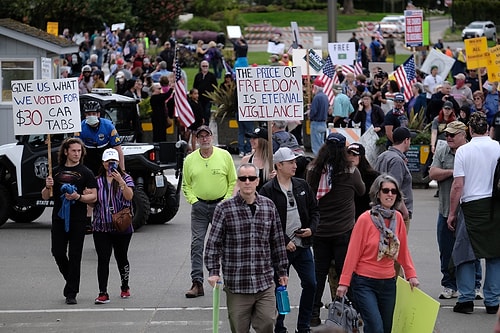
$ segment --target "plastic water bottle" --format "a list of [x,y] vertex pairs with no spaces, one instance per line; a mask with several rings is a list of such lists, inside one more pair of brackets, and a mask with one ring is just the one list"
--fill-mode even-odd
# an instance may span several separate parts
[[290,306],[288,293],[286,287],[287,286],[280,286],[277,288],[276,295],[277,305],[279,314],[284,315],[290,313]]

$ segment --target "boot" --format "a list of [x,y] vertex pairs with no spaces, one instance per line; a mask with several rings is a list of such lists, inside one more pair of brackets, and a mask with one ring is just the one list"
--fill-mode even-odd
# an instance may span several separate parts
[[185,295],[187,299],[188,298],[195,298],[200,296],[204,296],[204,291],[202,282],[198,281],[193,281],[193,283],[191,289],[187,291]]
[[310,327],[316,327],[320,325],[321,325],[320,310],[320,308],[314,305],[313,308],[313,309],[310,322]]

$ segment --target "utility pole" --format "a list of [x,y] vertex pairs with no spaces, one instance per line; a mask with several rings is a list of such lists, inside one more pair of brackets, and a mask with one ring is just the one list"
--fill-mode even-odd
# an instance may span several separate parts
[[337,42],[337,30],[336,26],[337,20],[337,0],[328,0],[328,43]]

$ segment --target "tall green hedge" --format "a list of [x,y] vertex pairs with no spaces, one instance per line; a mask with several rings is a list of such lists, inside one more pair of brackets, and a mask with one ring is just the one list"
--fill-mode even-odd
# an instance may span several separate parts
[[454,0],[451,9],[454,20],[458,26],[464,26],[473,21],[485,21],[490,20],[494,22],[498,25],[500,24],[500,0]]

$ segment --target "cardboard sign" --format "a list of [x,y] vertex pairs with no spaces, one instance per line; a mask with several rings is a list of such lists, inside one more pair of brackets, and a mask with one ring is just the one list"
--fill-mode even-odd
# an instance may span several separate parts
[[[310,60],[309,71],[308,69],[306,59],[306,54],[307,50],[305,49],[294,49],[292,54],[293,56],[293,62],[294,66],[300,67],[303,74],[303,75],[307,75],[316,76],[322,74],[322,73],[321,69],[317,70],[316,70],[314,66],[312,66],[311,59]],[[321,58],[322,51],[320,50],[309,50],[315,52],[315,54],[320,56]]]
[[423,45],[423,10],[404,10],[405,22],[405,42],[407,47],[415,47]]
[[331,60],[334,65],[352,65],[356,59],[355,42],[347,42],[345,43],[328,43],[328,50]]
[[420,70],[425,73],[430,74],[432,65],[438,66],[438,74],[442,77],[447,77],[449,72],[453,66],[456,60],[453,58],[447,56],[440,51],[435,50],[437,49],[432,48],[429,53],[421,67]]
[[14,135],[35,134],[43,134],[72,133],[81,131],[81,120],[79,99],[78,82],[77,78],[71,78],[67,79],[37,80],[19,80],[11,82],[13,111]]
[[487,64],[488,80],[493,82],[497,82],[500,81],[500,45],[498,45],[491,48],[489,48],[489,58]]
[[482,67],[486,67],[488,60],[489,56],[486,37],[480,37],[478,38],[471,38],[464,41],[466,52],[467,58],[466,56],[467,69],[476,69]]
[[119,29],[123,31],[125,28],[125,23],[115,23],[117,24],[112,24],[111,31],[115,31]]
[[47,29],[46,29],[48,33],[52,35],[56,36],[60,35],[58,33],[58,22],[47,22]]
[[299,30],[297,22],[291,22],[291,29],[294,48],[296,48],[300,45],[301,45]]
[[274,42],[270,41],[268,44],[267,52],[272,54],[276,54],[280,55],[284,53],[285,48],[285,44],[283,43],[275,44]]
[[232,39],[233,38],[240,38],[242,35],[240,26],[227,26],[227,28],[228,38]]
[[295,120],[299,121],[303,121],[303,99],[302,76],[300,67],[292,66],[257,66],[259,67],[236,68],[236,81],[238,96],[238,119],[244,121],[254,121],[258,120],[262,121],[281,120],[291,121]]

